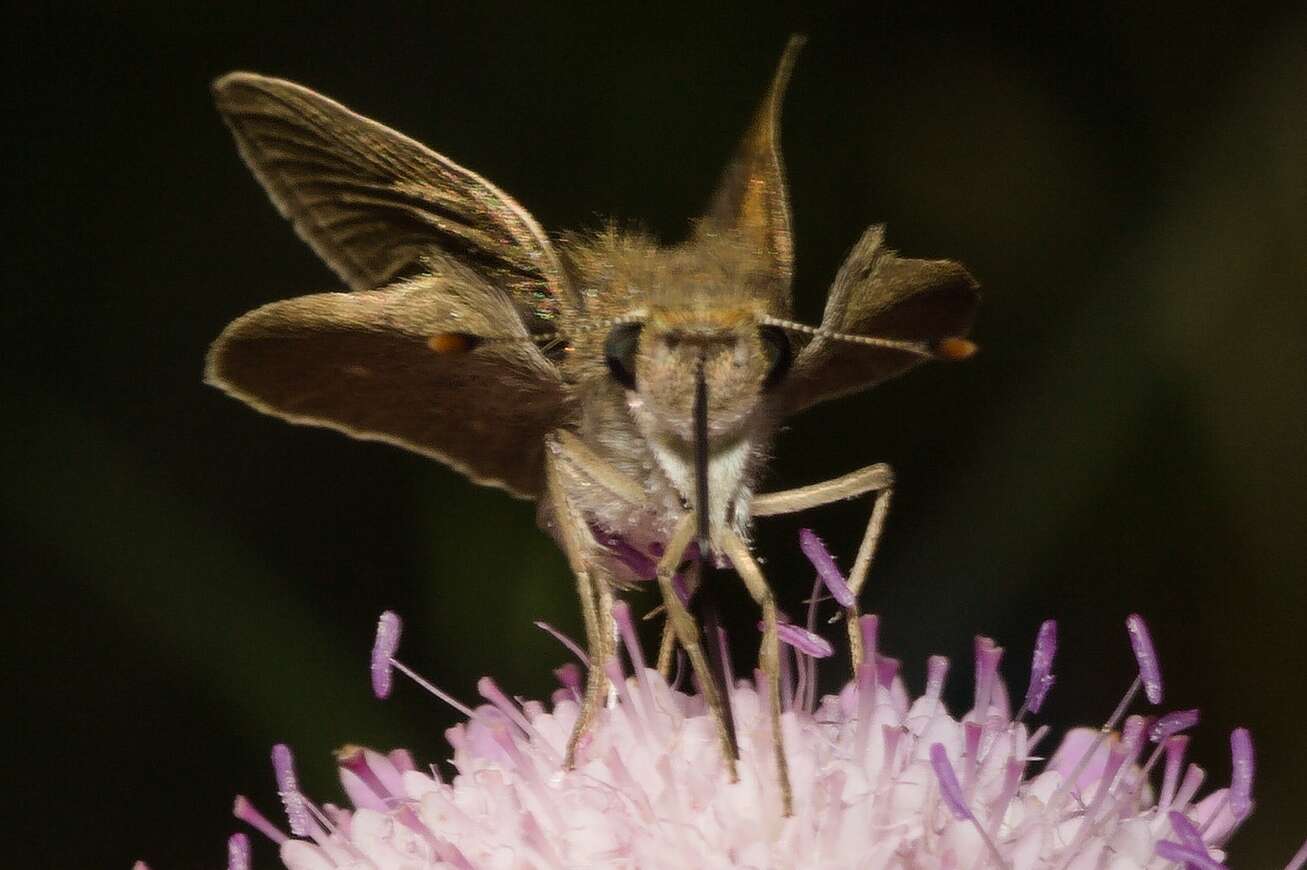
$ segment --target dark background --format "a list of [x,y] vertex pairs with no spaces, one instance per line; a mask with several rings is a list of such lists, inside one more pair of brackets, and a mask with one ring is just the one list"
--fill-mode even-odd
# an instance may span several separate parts
[[[703,202],[793,29],[810,33],[787,104],[784,133],[796,221],[800,313],[815,321],[830,277],[865,224],[884,221],[900,251],[966,261],[987,288],[974,362],[930,368],[797,419],[779,441],[770,487],[812,482],[878,459],[895,464],[901,488],[865,606],[884,615],[884,643],[919,690],[929,652],[955,656],[954,709],[969,698],[971,635],[985,631],[1010,649],[1004,671],[1021,692],[1037,622],[1058,617],[1064,645],[1046,719],[1057,727],[1103,720],[1134,674],[1122,621],[1132,609],[1149,615],[1169,681],[1167,706],[1204,709],[1194,748],[1213,786],[1229,781],[1228,731],[1247,724],[1259,745],[1258,811],[1232,844],[1236,867],[1280,867],[1307,831],[1307,756],[1303,727],[1307,391],[1307,15],[1259,5],[988,9],[865,2],[797,13],[740,4],[685,9],[324,4],[310,10],[267,1],[9,12],[6,37],[5,231],[3,523],[7,771],[9,850],[30,867],[127,867],[140,856],[158,870],[222,866],[230,796],[245,791],[271,813],[277,809],[266,751],[279,739],[296,746],[306,786],[324,800],[336,795],[329,751],[343,742],[412,747],[419,758],[441,759],[451,712],[406,684],[385,705],[370,698],[366,663],[377,612],[395,607],[408,621],[404,658],[452,693],[471,700],[477,675],[494,673],[509,691],[541,697],[564,653],[529,623],[541,617],[579,635],[579,617],[562,559],[534,525],[533,509],[415,456],[264,418],[199,383],[204,348],[230,318],[267,301],[339,286],[264,199],[210,105],[208,81],[243,67],[299,80],[422,140],[501,184],[555,231],[629,217],[674,240]],[[757,532],[774,583],[793,612],[812,577],[796,558],[798,521],[762,521]],[[848,565],[868,508],[861,502],[806,516]],[[741,656],[749,655],[751,610],[726,590]]]

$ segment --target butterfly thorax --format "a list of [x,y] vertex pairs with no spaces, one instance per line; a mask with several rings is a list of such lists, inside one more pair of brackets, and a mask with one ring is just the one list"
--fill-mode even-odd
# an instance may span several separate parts
[[747,251],[725,239],[703,239],[672,249],[660,249],[645,237],[610,232],[568,248],[586,310],[577,321],[564,365],[565,377],[575,385],[580,410],[577,433],[599,455],[646,490],[647,502],[637,510],[601,492],[589,491],[579,497],[590,520],[635,542],[664,540],[677,519],[696,505],[694,402],[699,378],[706,385],[710,525],[729,523],[742,532],[748,528],[748,504],[773,431],[775,416],[767,394],[768,376],[775,370],[777,349],[762,338],[759,319],[770,314],[769,297],[759,289],[769,278]]

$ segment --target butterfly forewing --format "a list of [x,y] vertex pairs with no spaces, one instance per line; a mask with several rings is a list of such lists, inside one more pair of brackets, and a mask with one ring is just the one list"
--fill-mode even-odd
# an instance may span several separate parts
[[443,254],[477,270],[487,282],[510,293],[521,310],[537,321],[552,322],[572,300],[555,252],[539,225],[518,203],[483,178],[412,140],[298,84],[248,73],[232,73],[213,85],[218,107],[233,132],[242,155],[278,207],[317,253],[355,290],[379,288],[398,278],[420,273],[422,258]]

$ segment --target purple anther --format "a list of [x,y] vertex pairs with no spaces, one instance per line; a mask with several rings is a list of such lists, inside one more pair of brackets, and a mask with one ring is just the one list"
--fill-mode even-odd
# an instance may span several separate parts
[[1158,857],[1200,870],[1228,870],[1227,866],[1211,858],[1204,850],[1197,850],[1169,841],[1159,841],[1156,846],[1155,852]]
[[958,780],[948,757],[946,749],[942,743],[933,743],[929,751],[931,765],[938,779],[942,798],[955,817],[960,820],[968,820],[972,818],[972,813],[966,803]]
[[379,699],[387,699],[392,687],[392,665],[393,657],[398,648],[402,631],[401,619],[393,611],[385,611],[380,616],[371,658],[371,678],[374,695]]
[[656,562],[647,555],[632,545],[619,535],[610,532],[592,524],[591,529],[597,541],[618,561],[624,565],[637,577],[643,580],[651,580],[656,577],[657,569]]
[[1174,735],[1187,730],[1198,724],[1200,716],[1199,709],[1191,709],[1170,712],[1162,716],[1155,722],[1150,730],[1150,738],[1152,742],[1159,743]]
[[1128,615],[1126,623],[1133,652],[1137,662],[1146,697],[1153,704],[1160,704],[1163,697],[1163,682],[1156,651],[1144,620],[1138,613]]
[[1254,753],[1250,733],[1246,728],[1239,727],[1232,731],[1230,741],[1232,754],[1233,768],[1232,782],[1230,794],[1230,810],[1237,820],[1242,820],[1250,813],[1252,805],[1251,795],[1254,773]]
[[294,836],[308,836],[310,829],[309,813],[303,796],[300,792],[294,767],[294,759],[289,747],[284,744],[276,744],[272,750],[272,760],[278,791],[285,808],[291,832]]
[[235,833],[229,837],[227,847],[228,857],[227,870],[250,870],[251,864],[251,854],[249,838],[243,833]]
[[1041,625],[1037,634],[1032,660],[1030,681],[1023,705],[1032,714],[1038,712],[1054,680],[1052,669],[1057,643],[1057,625],[1055,620],[1046,620]]
[[[807,655],[817,658],[824,658],[833,655],[834,650],[831,644],[820,636],[796,625],[782,622],[777,624],[777,632],[779,640]],[[760,631],[765,629],[765,624],[761,621],[757,624]]]
[[854,596],[845,579],[825,545],[816,534],[809,529],[801,529],[800,534],[800,546],[802,551],[812,564],[833,598],[843,607],[851,607],[854,603]]
[[1170,811],[1167,815],[1173,832],[1179,840],[1181,845],[1194,850],[1206,852],[1206,845],[1201,834],[1189,818],[1182,813],[1175,811]]

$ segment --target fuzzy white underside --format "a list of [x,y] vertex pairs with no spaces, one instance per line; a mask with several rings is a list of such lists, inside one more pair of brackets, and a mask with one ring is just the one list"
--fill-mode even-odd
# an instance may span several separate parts
[[[717,528],[726,521],[728,510],[734,505],[734,522],[737,527],[747,527],[748,507],[752,493],[745,478],[749,465],[752,445],[750,439],[742,438],[709,457],[709,515],[712,528]],[[693,504],[696,491],[695,470],[692,456],[663,440],[651,440],[650,445],[660,466],[688,504]]]

